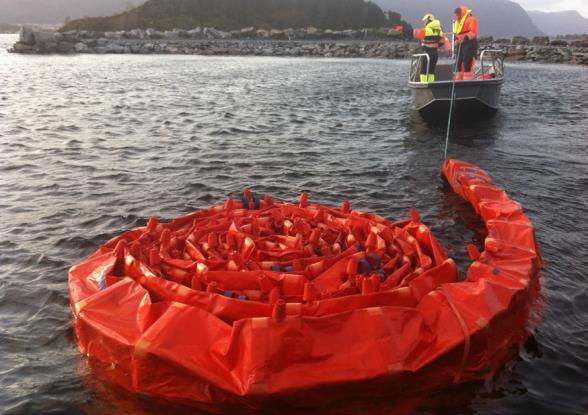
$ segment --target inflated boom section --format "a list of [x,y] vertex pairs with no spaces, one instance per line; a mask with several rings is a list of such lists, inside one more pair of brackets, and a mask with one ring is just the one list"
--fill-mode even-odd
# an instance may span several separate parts
[[274,399],[295,399],[309,406],[344,397],[386,396],[393,399],[417,396],[455,383],[486,378],[496,373],[528,333],[525,329],[530,305],[538,289],[537,277],[541,264],[532,226],[519,205],[493,184],[485,172],[469,164],[450,159],[442,168],[452,188],[472,205],[487,225],[488,235],[481,255],[473,246],[467,247],[474,261],[464,282],[458,281],[456,266],[412,208],[408,219],[393,223],[379,216],[351,210],[347,201],[339,209],[310,203],[303,192],[297,205],[275,202],[268,196],[260,198],[246,189],[240,202],[228,198],[227,203],[191,214],[164,224],[151,217],[146,226],[125,232],[102,246],[97,252],[69,271],[69,290],[79,348],[106,369],[110,378],[131,391],[189,404],[232,405],[255,408]]

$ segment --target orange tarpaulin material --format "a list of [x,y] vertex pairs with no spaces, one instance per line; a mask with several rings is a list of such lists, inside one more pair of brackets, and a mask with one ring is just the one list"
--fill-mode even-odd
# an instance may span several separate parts
[[519,204],[507,198],[484,171],[466,163],[450,160],[442,168],[453,190],[470,202],[489,230],[483,253],[469,247],[473,261],[463,282],[458,282],[456,266],[413,209],[408,219],[393,223],[376,215],[350,210],[347,201],[339,209],[308,203],[303,193],[297,205],[274,202],[270,197],[258,198],[246,189],[241,201],[228,200],[225,204],[190,214],[163,225],[152,217],[145,227],[128,231],[106,243],[97,252],[69,271],[69,289],[79,349],[108,368],[111,378],[131,391],[185,403],[257,407],[270,398],[303,397],[308,405],[336,397],[328,390],[348,385],[346,396],[415,396],[459,382],[486,378],[496,373],[527,334],[525,330],[530,303],[538,289],[537,277],[541,264],[533,228]]

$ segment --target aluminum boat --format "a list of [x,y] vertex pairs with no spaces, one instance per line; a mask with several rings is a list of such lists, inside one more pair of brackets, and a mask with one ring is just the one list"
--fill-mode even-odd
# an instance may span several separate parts
[[435,82],[420,82],[420,70],[425,60],[428,64],[429,57],[426,53],[412,55],[408,85],[411,91],[416,108],[425,120],[446,120],[449,112],[453,90],[454,96],[454,117],[462,119],[468,119],[492,116],[498,110],[501,89],[504,79],[504,56],[501,50],[483,50],[476,66],[473,80],[453,80],[454,62],[440,62],[435,69]]

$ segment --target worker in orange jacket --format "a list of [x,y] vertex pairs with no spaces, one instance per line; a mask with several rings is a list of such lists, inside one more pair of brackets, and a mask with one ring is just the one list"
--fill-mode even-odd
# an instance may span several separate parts
[[474,67],[478,46],[477,35],[478,37],[478,21],[472,14],[471,10],[464,6],[461,6],[454,11],[455,18],[453,28],[455,39],[458,45],[457,67],[458,69],[454,76],[454,80],[472,80],[474,76]]

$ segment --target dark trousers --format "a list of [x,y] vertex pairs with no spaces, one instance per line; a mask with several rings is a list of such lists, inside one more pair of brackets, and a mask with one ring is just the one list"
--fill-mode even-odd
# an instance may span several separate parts
[[[438,49],[434,48],[424,47],[424,51],[429,57],[429,74],[434,76],[438,58]],[[420,73],[423,75],[427,75],[427,60],[422,58],[421,69]]]
[[477,54],[478,44],[477,40],[467,40],[462,43],[459,49],[458,62],[458,71],[471,72],[473,69],[474,58],[475,58]]

